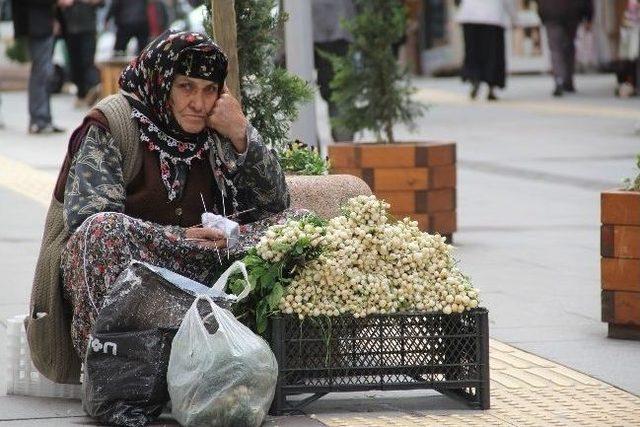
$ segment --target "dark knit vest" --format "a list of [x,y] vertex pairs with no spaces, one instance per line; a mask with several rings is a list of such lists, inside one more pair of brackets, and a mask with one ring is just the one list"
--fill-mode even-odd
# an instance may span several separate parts
[[216,192],[217,188],[209,160],[194,159],[191,163],[186,184],[181,197],[172,201],[168,201],[167,192],[160,175],[160,168],[158,154],[144,149],[142,151],[143,159],[141,163],[141,169],[133,180],[126,188],[125,213],[132,217],[164,225],[176,225],[184,227],[189,227],[201,223],[201,215],[204,211],[201,194],[206,204],[207,210],[212,211],[220,196]]

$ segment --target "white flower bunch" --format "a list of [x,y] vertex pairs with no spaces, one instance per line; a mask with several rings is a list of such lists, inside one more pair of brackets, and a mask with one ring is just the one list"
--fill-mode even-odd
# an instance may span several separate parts
[[[287,314],[296,314],[302,319],[307,316],[337,316],[344,313],[352,313],[356,318],[378,313],[393,313],[399,311],[418,311],[450,313],[460,313],[478,306],[478,290],[473,288],[468,280],[459,270],[451,253],[452,247],[446,243],[443,237],[422,232],[415,221],[406,218],[395,223],[388,223],[387,215],[388,204],[371,196],[359,196],[349,200],[343,210],[343,215],[330,220],[323,233],[312,229],[309,237],[323,246],[323,251],[318,257],[310,261],[295,275],[279,305],[280,310]],[[283,252],[272,249],[279,244],[290,247],[297,237],[305,233],[294,220],[292,224],[268,233],[260,243],[258,253],[272,257],[264,259],[281,259]]]
[[289,253],[296,243],[303,241],[307,242],[310,247],[318,247],[323,243],[325,231],[323,227],[317,226],[303,219],[299,220],[291,220],[285,223],[271,226],[256,246],[256,250],[258,255],[265,260],[275,263],[280,261],[284,258],[285,254]]

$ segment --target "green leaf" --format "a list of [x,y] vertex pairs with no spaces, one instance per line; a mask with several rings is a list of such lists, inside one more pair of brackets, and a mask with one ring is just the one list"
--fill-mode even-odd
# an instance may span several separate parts
[[252,272],[250,272],[249,275],[249,281],[253,289],[257,291],[259,290],[259,279],[261,276]]
[[284,252],[288,251],[289,247],[289,245],[282,243],[279,242],[272,245],[272,246],[274,250],[280,252]]
[[267,301],[269,305],[271,311],[277,310],[284,294],[284,287],[279,284],[275,284],[271,292],[267,297]]
[[267,319],[268,311],[269,313],[268,306],[266,300],[262,300],[257,303],[256,309],[256,328],[258,333],[261,334],[266,330],[268,321]]
[[242,278],[238,278],[231,281],[230,280],[229,287],[230,291],[235,295],[239,295],[244,289],[246,285],[244,279]]
[[260,276],[260,281],[261,289],[267,291],[271,290],[277,282],[278,276],[278,272],[276,271],[271,271],[271,270],[264,274],[265,275]]

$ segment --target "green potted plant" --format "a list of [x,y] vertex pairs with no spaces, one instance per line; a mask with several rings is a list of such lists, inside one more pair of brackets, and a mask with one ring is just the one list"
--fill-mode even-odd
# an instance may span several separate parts
[[353,20],[343,23],[354,38],[347,55],[343,57],[328,55],[333,65],[335,76],[331,83],[332,99],[337,104],[339,116],[334,123],[355,132],[369,130],[376,136],[374,143],[341,143],[330,145],[329,152],[333,172],[354,174],[365,180],[377,196],[391,203],[391,213],[397,216],[409,216],[418,221],[422,230],[438,232],[450,238],[456,228],[455,195],[455,144],[451,142],[444,143],[415,141],[397,142],[394,136],[394,125],[402,123],[415,128],[415,120],[424,113],[425,107],[411,97],[417,91],[411,84],[407,68],[398,65],[393,50],[400,42],[405,32],[406,10],[400,0],[354,0],[359,13]]
[[301,141],[297,140],[287,145],[285,149],[281,150],[279,154],[280,164],[286,173],[302,175],[326,175],[330,167],[330,163],[327,158],[323,158],[315,147],[310,147]]
[[601,192],[601,277],[602,299],[602,320],[608,323],[608,336],[614,338],[640,339],[640,154],[637,158],[638,174],[633,180],[627,179],[623,188]]

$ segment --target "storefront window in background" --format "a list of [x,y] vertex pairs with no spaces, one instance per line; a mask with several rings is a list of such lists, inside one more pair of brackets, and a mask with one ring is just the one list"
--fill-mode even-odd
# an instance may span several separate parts
[[519,26],[513,29],[513,35],[512,42],[514,54],[529,57],[542,55],[542,46],[541,23],[537,13],[537,5],[534,0],[525,0],[520,2],[518,9],[518,20]]
[[538,13],[537,3],[533,0],[516,0],[517,18],[517,24],[507,32],[507,42],[508,68],[509,72],[544,72],[548,70],[549,66],[548,50],[543,26]]

